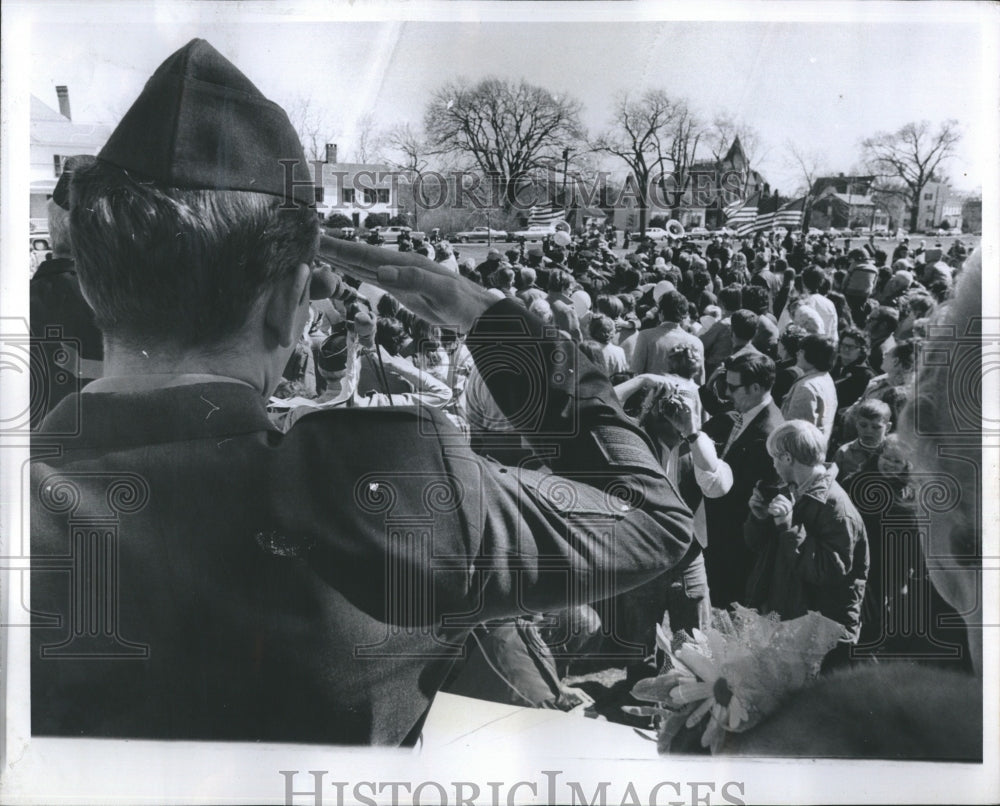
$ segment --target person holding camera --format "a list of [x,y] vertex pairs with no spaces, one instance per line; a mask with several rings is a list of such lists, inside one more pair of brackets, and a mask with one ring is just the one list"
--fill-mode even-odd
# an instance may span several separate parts
[[[634,598],[643,589],[660,589],[659,612],[646,622],[648,626],[658,622],[664,611],[669,614],[671,629],[679,630],[703,629],[711,625],[711,602],[703,552],[708,543],[704,499],[724,496],[733,487],[732,469],[718,458],[714,443],[701,429],[700,406],[696,397],[667,382],[651,387],[643,403],[639,422],[651,438],[665,472],[677,486],[683,498],[694,514],[694,541],[685,561],[666,575],[665,582],[656,581],[625,596]],[[665,601],[662,592],[665,587]]]

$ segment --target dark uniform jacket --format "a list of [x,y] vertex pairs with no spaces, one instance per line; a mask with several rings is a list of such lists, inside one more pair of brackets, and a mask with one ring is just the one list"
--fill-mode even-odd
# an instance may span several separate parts
[[550,470],[518,470],[475,455],[441,413],[410,408],[322,410],[302,417],[286,434],[272,426],[258,391],[234,382],[199,383],[131,393],[90,392],[68,398],[48,417],[33,445],[32,486],[32,732],[38,735],[398,744],[414,740],[430,703],[474,624],[521,612],[549,612],[640,584],[672,567],[686,555],[692,539],[692,515],[660,468],[643,434],[624,416],[606,378],[561,337],[549,339],[519,304],[503,299],[476,323],[467,343],[502,411],[546,456]]

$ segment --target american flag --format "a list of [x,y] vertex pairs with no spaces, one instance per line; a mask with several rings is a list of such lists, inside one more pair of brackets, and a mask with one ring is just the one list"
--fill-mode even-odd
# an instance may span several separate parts
[[760,193],[758,192],[744,201],[735,203],[725,208],[725,212],[727,216],[726,226],[735,231],[737,235],[749,234],[753,231],[758,212],[757,208],[760,201]]
[[540,205],[531,207],[529,211],[528,226],[548,226],[565,218],[565,211],[552,204]]
[[737,236],[741,237],[781,227],[791,230],[801,229],[804,216],[806,197],[781,204],[778,196],[761,197],[756,194],[743,205],[734,211],[727,221],[727,226],[734,230]]
[[773,224],[773,228],[784,227],[790,231],[800,230],[803,225],[805,209],[807,197],[804,196],[796,200],[790,201],[780,207],[775,214]]

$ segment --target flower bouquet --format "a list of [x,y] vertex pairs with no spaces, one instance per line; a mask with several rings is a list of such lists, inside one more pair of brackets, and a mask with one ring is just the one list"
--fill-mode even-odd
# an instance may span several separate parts
[[666,656],[660,675],[639,681],[631,692],[635,698],[653,705],[626,706],[627,713],[658,718],[658,749],[668,754],[674,741],[683,731],[702,730],[700,744],[714,754],[724,750],[727,734],[747,731],[776,710],[789,695],[805,686],[817,676],[824,657],[843,635],[843,625],[814,612],[784,623],[774,614],[763,616],[753,610],[737,606],[732,614],[724,610],[713,609],[713,625],[704,632],[695,629],[692,636],[683,631],[671,633],[668,619],[656,628],[657,646]]

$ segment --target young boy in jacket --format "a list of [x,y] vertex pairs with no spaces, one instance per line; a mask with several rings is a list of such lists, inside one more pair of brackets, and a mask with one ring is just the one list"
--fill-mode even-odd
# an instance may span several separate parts
[[869,569],[868,542],[863,520],[846,493],[836,481],[836,467],[823,461],[827,450],[826,439],[816,427],[806,421],[792,420],[776,428],[769,436],[766,445],[784,489],[769,501],[758,485],[749,500],[750,514],[743,529],[747,545],[771,566],[760,570],[764,581],[763,600],[750,603],[770,612],[776,612],[786,621],[815,610],[845,626],[842,641],[827,659],[833,666],[848,659],[850,646],[858,641],[862,603]]

